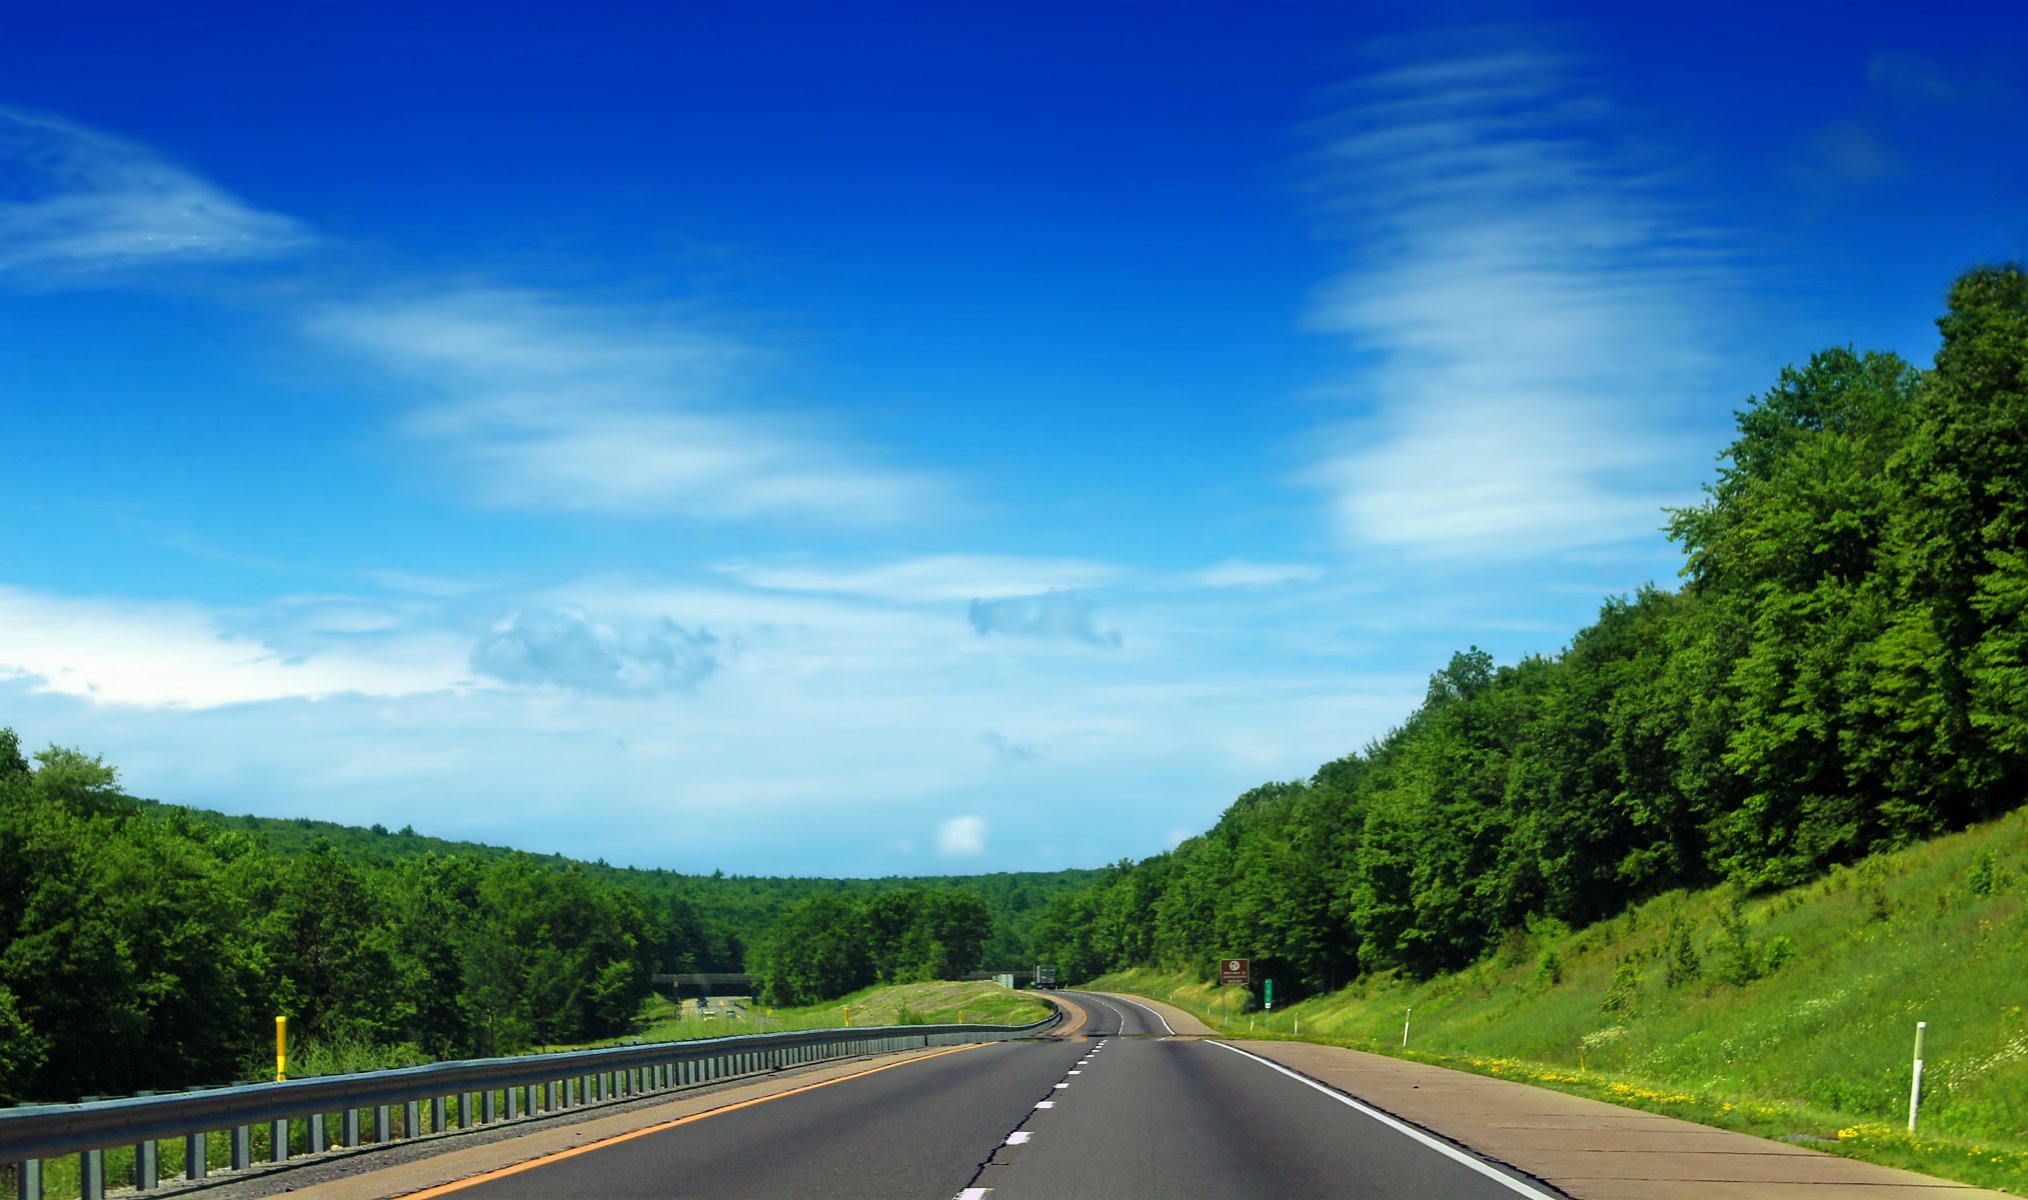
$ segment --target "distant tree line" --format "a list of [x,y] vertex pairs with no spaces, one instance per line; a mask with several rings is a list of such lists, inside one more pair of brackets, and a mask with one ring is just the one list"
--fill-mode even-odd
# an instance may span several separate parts
[[139,804],[120,794],[114,769],[75,750],[51,749],[26,762],[11,728],[0,733],[0,1100],[53,1100],[231,1080],[272,1041],[272,1016],[286,1014],[297,1043],[349,1044],[371,1060],[505,1053],[545,1042],[577,1042],[625,1032],[650,987],[659,932],[642,901],[620,887],[528,857],[422,857],[375,865],[346,858],[320,842],[295,855],[279,855],[248,835]]
[[1921,371],[1891,354],[1825,350],[1749,403],[1702,503],[1669,513],[1669,532],[1685,551],[1684,586],[1615,599],[1559,654],[1500,667],[1476,648],[1454,655],[1403,726],[1302,781],[1264,785],[1239,798],[1209,832],[1140,863],[1122,862],[1093,888],[1057,899],[1037,927],[1037,951],[1077,978],[1135,964],[1208,971],[1220,955],[1247,954],[1285,989],[1323,990],[1383,969],[1425,976],[1471,964],[1509,932],[1541,921],[1587,924],[1665,890],[1731,880],[1747,891],[1789,885],[1844,861],[1967,825],[2021,804],[2028,774],[2028,276],[2016,266],[1971,271],[1952,287],[1934,367]]
[[[838,896],[857,902],[884,891],[918,887],[957,886],[982,898],[992,916],[993,926],[981,961],[1010,968],[1031,960],[1030,935],[1050,899],[1089,886],[1101,873],[1092,869],[951,876],[902,876],[860,879],[687,873],[578,862],[553,853],[532,860],[560,869],[579,869],[590,877],[617,885],[638,896],[658,923],[658,968],[670,972],[737,972],[744,969],[748,951],[789,906],[816,895]],[[516,850],[438,838],[407,828],[392,832],[379,825],[360,827],[309,818],[274,818],[240,815],[141,801],[145,808],[242,832],[283,855],[301,855],[321,842],[348,859],[386,865],[430,854],[492,860],[517,856]]]
[[957,978],[977,968],[992,929],[992,917],[983,899],[955,886],[891,889],[861,898],[824,894],[810,897],[787,908],[754,949],[748,963],[765,1004],[801,1005],[822,1002],[877,983],[903,983]]
[[27,762],[11,728],[0,732],[0,1103],[231,1081],[261,1062],[276,1014],[289,1014],[298,1064],[345,1068],[505,1052],[627,1033],[657,971],[743,971],[752,947],[786,910],[815,897],[882,916],[883,927],[930,930],[905,945],[879,944],[877,978],[935,977],[956,954],[969,972],[983,960],[1008,967],[1029,959],[1028,933],[1051,897],[1088,885],[1098,871],[852,880],[687,874],[617,867],[328,821],[230,816],[124,796],[112,766],[76,750],[53,747]]

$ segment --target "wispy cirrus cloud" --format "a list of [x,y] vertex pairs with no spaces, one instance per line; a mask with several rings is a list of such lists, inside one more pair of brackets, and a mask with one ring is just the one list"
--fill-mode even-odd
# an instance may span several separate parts
[[715,569],[750,586],[777,591],[840,593],[910,603],[1005,598],[1062,589],[1095,587],[1119,583],[1131,577],[1126,567],[1091,559],[1021,557],[996,555],[930,555],[855,568],[805,564],[725,563]]
[[1210,588],[1256,588],[1315,582],[1327,574],[1322,568],[1312,564],[1260,562],[1240,559],[1228,559],[1188,573],[1182,577],[1187,586]]
[[943,500],[943,486],[924,475],[874,464],[870,455],[788,416],[739,403],[748,348],[732,337],[652,314],[577,303],[529,290],[472,289],[377,302],[330,304],[313,313],[306,326],[314,336],[359,356],[403,385],[411,405],[402,429],[443,456],[480,502],[495,506],[630,516],[679,515],[712,521],[792,517],[833,524],[881,524],[913,519]]
[[152,266],[271,258],[295,250],[311,240],[307,228],[295,219],[259,210],[139,144],[61,118],[0,105],[0,275],[42,283],[84,282]]
[[1728,285],[1728,259],[1714,237],[1673,202],[1651,161],[1615,142],[1610,102],[1580,80],[1573,60],[1509,45],[1483,45],[1379,70],[1350,85],[1346,107],[1322,124],[1316,153],[1328,226],[1352,248],[1348,266],[1318,289],[1309,316],[1311,327],[1343,338],[1365,363],[1341,389],[1363,409],[1358,417],[1323,431],[1324,452],[1306,478],[1327,491],[1337,525],[1352,544],[1432,555],[1514,555],[1653,535],[1661,506],[1688,492],[1657,477],[1674,459],[1668,436],[1681,404],[1708,367],[1705,310]]

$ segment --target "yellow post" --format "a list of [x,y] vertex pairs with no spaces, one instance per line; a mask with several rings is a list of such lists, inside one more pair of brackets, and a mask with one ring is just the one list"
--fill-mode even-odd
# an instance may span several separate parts
[[286,1027],[287,1017],[279,1014],[275,1019],[276,1069],[276,1083],[286,1081]]
[[850,1027],[850,1006],[848,1005],[843,1008],[843,1018],[845,1027]]
[[964,1023],[964,1011],[961,1007],[958,1011],[957,1019],[957,1023],[962,1024]]

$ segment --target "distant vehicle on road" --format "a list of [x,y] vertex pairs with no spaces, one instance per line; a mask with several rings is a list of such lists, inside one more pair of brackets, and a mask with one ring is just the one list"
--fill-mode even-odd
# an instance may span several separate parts
[[1051,990],[1058,987],[1054,965],[1048,964],[1038,964],[1034,973],[1033,988],[1040,990]]

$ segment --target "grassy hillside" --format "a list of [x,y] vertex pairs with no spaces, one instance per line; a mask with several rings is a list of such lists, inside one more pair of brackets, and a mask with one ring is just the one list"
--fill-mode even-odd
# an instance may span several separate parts
[[[1417,983],[1385,975],[1266,1014],[1248,994],[1147,971],[1107,975],[1094,984],[1171,999],[1230,1030],[1328,1041],[1399,1054],[1407,1011],[1412,1009],[1409,1055],[1778,1137],[1821,1139],[1823,1148],[2028,1195],[2028,810],[1962,833],[1867,859],[1808,885],[1747,899],[1728,889],[1664,895],[1616,918],[1575,932],[1551,925],[1510,937],[1495,954],[1466,970]],[[1904,1134],[1914,1030],[1918,1020],[1929,1023],[1921,1133]]]

